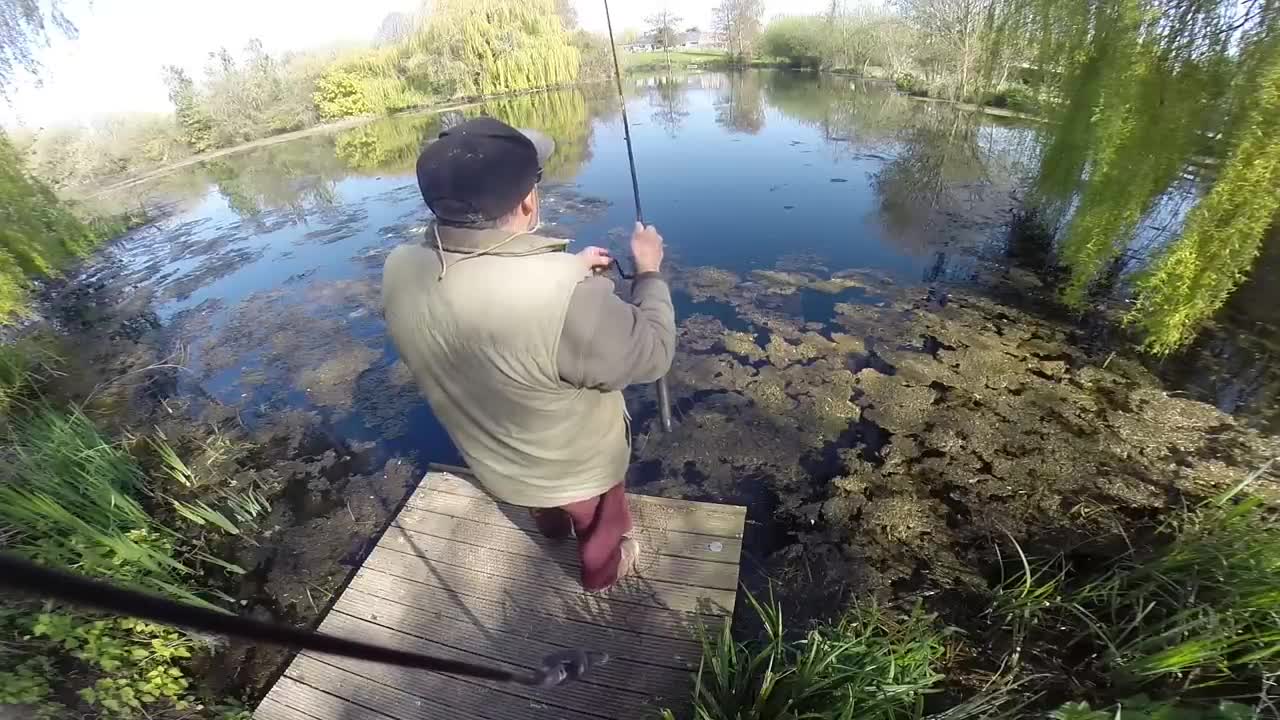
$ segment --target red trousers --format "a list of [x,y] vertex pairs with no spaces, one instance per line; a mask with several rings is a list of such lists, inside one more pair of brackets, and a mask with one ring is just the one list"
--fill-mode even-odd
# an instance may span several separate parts
[[531,508],[530,511],[540,531],[549,538],[562,539],[569,536],[571,529],[577,539],[581,566],[581,579],[584,590],[595,591],[604,589],[617,582],[621,551],[620,545],[625,535],[632,530],[632,522],[622,482],[601,495],[555,508]]

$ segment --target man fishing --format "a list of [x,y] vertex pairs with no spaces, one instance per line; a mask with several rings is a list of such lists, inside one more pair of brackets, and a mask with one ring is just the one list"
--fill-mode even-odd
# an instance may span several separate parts
[[539,132],[518,130],[491,118],[476,118],[446,131],[422,152],[416,165],[419,189],[436,219],[423,241],[395,248],[385,263],[383,295],[388,331],[424,395],[480,483],[500,500],[530,508],[539,529],[550,538],[577,537],[585,590],[601,591],[634,570],[641,548],[627,533],[633,528],[622,485],[630,454],[630,429],[621,390],[629,385],[656,381],[670,369],[675,346],[674,313],[669,288],[660,275],[664,241],[655,228],[637,223],[630,242],[636,268],[631,305],[614,294],[613,281],[597,273],[612,262],[607,250],[591,246],[574,255],[566,252],[568,241],[537,235],[541,220],[538,184],[555,143]]

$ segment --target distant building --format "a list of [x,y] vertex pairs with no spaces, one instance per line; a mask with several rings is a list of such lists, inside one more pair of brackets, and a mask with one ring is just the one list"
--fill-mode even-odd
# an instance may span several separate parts
[[703,31],[696,28],[692,28],[676,37],[677,43],[676,47],[683,49],[710,49],[719,50],[724,49],[724,45],[716,34]]
[[[724,45],[716,34],[702,31],[695,27],[676,34],[669,49],[690,50],[724,50]],[[636,42],[622,46],[623,51],[632,53],[661,51],[663,48],[655,32],[640,37]]]

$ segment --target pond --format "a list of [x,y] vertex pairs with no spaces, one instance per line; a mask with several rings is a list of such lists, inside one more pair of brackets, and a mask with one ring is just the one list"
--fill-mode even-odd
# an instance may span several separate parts
[[[1036,125],[907,98],[880,84],[813,74],[751,72],[629,77],[627,99],[646,218],[665,235],[681,339],[671,379],[676,431],[662,434],[649,388],[627,392],[636,430],[632,491],[746,504],[749,511],[744,580],[757,591],[774,582],[804,618],[831,612],[855,594],[961,599],[990,583],[996,547],[1007,538],[1043,550],[1155,514],[1180,495],[1199,496],[1232,483],[1275,454],[1275,375],[1264,361],[1278,345],[1274,317],[1258,319],[1267,288],[1246,286],[1247,307],[1231,311],[1249,331],[1215,330],[1186,357],[1158,367],[1139,358],[1121,332],[1067,315],[1054,303],[1055,275],[1042,247],[1009,233],[1027,177],[1035,168],[1039,139]],[[553,233],[623,251],[634,213],[617,97],[602,86],[517,97],[435,114],[407,115],[233,153],[125,191],[171,208],[163,219],[114,243],[81,279],[94,301],[139,315],[155,354],[182,366],[158,396],[184,399],[187,424],[227,425],[273,453],[276,499],[270,540],[243,552],[254,571],[239,596],[249,609],[302,622],[334,588],[428,462],[460,462],[396,355],[380,320],[380,266],[393,246],[419,239],[430,218],[416,187],[412,166],[420,147],[451,122],[480,113],[552,133],[559,147],[547,171],[544,212]],[[252,687],[248,662],[227,662]]]

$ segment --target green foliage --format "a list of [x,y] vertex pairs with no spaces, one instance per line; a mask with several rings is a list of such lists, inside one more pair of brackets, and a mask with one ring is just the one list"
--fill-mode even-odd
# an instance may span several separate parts
[[[1142,331],[1147,350],[1162,355],[1184,346],[1245,277],[1277,210],[1276,83],[1280,14],[1230,0],[1125,0],[1121,2],[1051,3],[1040,0],[1006,0],[993,6],[987,64],[1032,63],[1050,87],[1035,95],[1052,119],[1041,159],[1035,202],[1050,224],[1059,228],[1059,255],[1070,274],[1061,294],[1068,304],[1082,308],[1089,293],[1132,263],[1145,267],[1135,286],[1137,305],[1129,320]],[[1190,212],[1169,211],[1181,198],[1201,200]],[[1169,238],[1151,237],[1149,225],[1173,225]]]
[[[1024,560],[1024,569],[1003,587],[994,610],[1016,628],[1019,635],[1037,634],[1038,641],[1063,648],[1065,657],[1080,657],[1078,664],[1061,669],[1074,678],[1101,672],[1119,689],[1148,688],[1152,693],[1196,687],[1202,697],[1212,701],[1215,692],[1230,699],[1243,686],[1280,672],[1280,528],[1260,498],[1232,499],[1239,490],[1263,474],[1259,472],[1247,482],[1200,508],[1173,516],[1158,530],[1155,546],[1126,553],[1077,577],[1069,577],[1056,563],[1034,568]],[[1082,653],[1073,647],[1083,642],[1098,647],[1097,653]]]
[[1038,96],[1032,88],[1022,84],[1012,84],[989,90],[983,97],[981,103],[982,105],[1035,115],[1041,112],[1041,104]]
[[793,67],[817,68],[822,65],[827,46],[824,34],[824,21],[820,17],[792,16],[775,19],[766,26],[760,40],[760,50],[764,55],[779,58]]
[[573,32],[571,36],[571,43],[577,51],[580,57],[578,79],[583,82],[606,81],[613,77],[614,70],[613,59],[607,38],[593,33],[580,29]]
[[206,607],[213,607],[186,587],[202,560],[236,573],[244,570],[215,559],[197,547],[179,548],[190,541],[184,533],[158,524],[146,511],[138,499],[147,493],[146,477],[136,460],[118,445],[108,442],[80,412],[64,413],[39,406],[29,417],[13,420],[8,439],[4,467],[0,472],[0,525],[18,534],[11,546],[38,561],[52,566],[71,568],[86,575],[119,580]]
[[31,175],[7,138],[0,132],[0,208],[4,208],[4,218],[0,225],[0,324],[6,324],[26,314],[28,278],[32,276],[54,276],[68,263],[87,254],[101,239],[60,201],[49,187]]
[[1193,337],[1198,327],[1222,306],[1248,274],[1268,229],[1280,215],[1280,114],[1280,53],[1270,63],[1257,94],[1253,95],[1236,136],[1235,145],[1210,192],[1189,214],[1181,235],[1138,281],[1137,302],[1129,319],[1144,331],[1146,348],[1161,356],[1182,347]]
[[130,618],[95,618],[63,613],[46,613],[36,615],[30,629],[31,637],[42,639],[103,674],[94,684],[79,691],[79,697],[90,705],[100,709],[106,717],[133,717],[146,707],[159,703],[177,710],[187,710],[196,700],[187,693],[189,681],[177,663],[192,657],[193,641],[174,629]]
[[904,71],[895,75],[893,79],[896,89],[909,95],[918,96],[928,96],[928,88],[921,78],[908,71]]
[[179,66],[169,65],[164,68],[166,86],[168,87],[169,98],[175,109],[175,119],[188,146],[196,153],[205,152],[214,148],[212,120],[200,105],[194,82],[186,71]]
[[321,76],[316,82],[316,87],[313,97],[316,106],[322,118],[330,119],[371,114],[375,111],[373,104],[362,90],[360,76],[351,70],[339,67],[334,67]]
[[[14,410],[24,406],[27,402],[38,395],[38,387],[45,380],[58,372],[56,368],[60,361],[47,337],[40,335],[34,335],[0,346],[0,418],[10,418]],[[0,421],[0,432],[7,422]]]
[[312,104],[311,89],[315,86],[320,67],[302,60],[287,63],[266,53],[259,39],[252,39],[246,46],[242,59],[235,58],[225,48],[212,56],[205,70],[205,81],[199,95],[199,110],[208,119],[212,145],[216,147],[229,147],[259,138],[297,130],[315,123],[317,114]]
[[120,177],[184,158],[190,152],[181,130],[172,117],[161,115],[132,114],[102,117],[86,124],[42,129],[34,133],[23,149],[31,172],[59,191],[66,189],[109,182]]
[[[43,564],[155,592],[213,609],[196,588],[204,566],[241,574],[244,570],[210,555],[205,549],[207,531],[232,536],[251,526],[270,508],[252,486],[237,489],[227,477],[211,477],[237,449],[226,440],[210,439],[189,464],[160,438],[149,443],[169,473],[151,478],[123,445],[109,443],[81,412],[58,411],[37,403],[11,422],[0,456],[0,524],[10,549]],[[90,684],[79,688],[79,699],[104,718],[152,717],[160,710],[198,710],[184,666],[196,649],[196,641],[179,630],[128,618],[99,616],[48,603],[19,605],[0,613],[0,680],[0,702],[23,702],[40,716],[63,717],[67,712],[51,700],[55,686],[76,688],[84,677]],[[178,497],[189,489],[211,486],[209,501]],[[173,512],[171,525],[156,519],[167,508]]]
[[579,72],[580,56],[556,13],[553,0],[449,0],[438,5],[432,17],[406,45],[412,63],[423,57],[432,57],[454,84],[451,95],[484,96],[568,85],[576,80]]
[[[763,605],[748,595],[753,608],[764,623],[765,637],[757,643],[738,643],[730,636],[727,624],[716,638],[702,634],[703,656],[697,676],[694,717],[698,720],[737,720],[802,718],[864,718],[868,720],[919,717],[923,698],[943,679],[936,669],[946,650],[946,636],[934,626],[934,619],[918,606],[907,616],[899,617],[872,605],[856,607],[838,622],[811,631],[795,642],[785,637],[781,609],[775,604]],[[675,718],[668,710],[664,717]]]
[[1048,714],[1052,720],[1252,720],[1256,717],[1253,708],[1237,703],[1223,701],[1215,705],[1205,707],[1173,701],[1154,701],[1144,696],[1136,696],[1105,709],[1093,710],[1087,702],[1067,703]]
[[14,665],[8,670],[0,670],[0,707],[12,705],[24,705],[33,709],[33,720],[49,720],[66,715],[66,708],[52,700],[54,692],[50,680],[57,677],[49,657],[29,657]]

